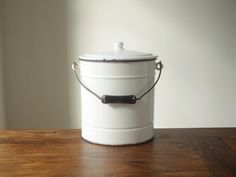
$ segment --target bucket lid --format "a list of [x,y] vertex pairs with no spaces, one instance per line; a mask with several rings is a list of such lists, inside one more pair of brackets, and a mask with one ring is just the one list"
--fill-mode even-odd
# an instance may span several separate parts
[[79,60],[95,62],[114,62],[118,61],[123,62],[127,62],[144,61],[156,60],[157,56],[150,53],[146,53],[128,50],[124,49],[124,43],[122,42],[116,42],[114,45],[114,49],[115,50],[111,51],[96,53],[87,54],[80,56],[79,55]]

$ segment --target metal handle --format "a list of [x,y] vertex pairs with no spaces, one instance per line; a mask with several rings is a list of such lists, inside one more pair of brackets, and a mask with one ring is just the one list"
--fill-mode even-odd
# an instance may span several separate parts
[[75,76],[81,85],[88,91],[99,99],[101,100],[101,102],[105,104],[110,103],[120,103],[131,104],[135,104],[137,100],[139,100],[142,98],[153,89],[159,80],[160,78],[163,67],[163,65],[161,61],[157,62],[156,65],[156,70],[159,70],[159,74],[156,80],[152,86],[144,92],[141,96],[137,97],[134,95],[124,95],[120,96],[116,95],[104,95],[100,96],[96,93],[87,87],[80,79],[76,71],[80,70],[79,69],[79,66],[77,62],[74,61],[72,64],[72,69],[75,75]]

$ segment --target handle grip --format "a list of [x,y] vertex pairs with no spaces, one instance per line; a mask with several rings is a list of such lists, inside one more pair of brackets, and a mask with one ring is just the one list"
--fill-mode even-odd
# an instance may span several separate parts
[[117,96],[110,95],[103,95],[101,98],[102,103],[106,104],[111,103],[122,103],[131,104],[135,104],[136,102],[136,96],[134,95]]

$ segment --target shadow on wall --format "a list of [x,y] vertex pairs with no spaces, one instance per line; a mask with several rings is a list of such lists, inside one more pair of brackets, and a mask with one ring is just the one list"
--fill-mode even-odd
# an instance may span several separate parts
[[78,48],[73,48],[76,38],[69,35],[68,26],[68,1],[62,0],[45,0],[39,1],[23,0],[19,1],[15,0],[4,0],[4,28],[3,32],[4,36],[4,65],[6,105],[7,128],[80,128],[79,112],[79,87],[71,71],[71,62],[78,57]]
[[5,111],[4,98],[3,81],[3,63],[2,59],[3,61],[2,48],[2,25],[3,15],[2,0],[0,0],[0,129],[2,129],[6,127],[5,122]]

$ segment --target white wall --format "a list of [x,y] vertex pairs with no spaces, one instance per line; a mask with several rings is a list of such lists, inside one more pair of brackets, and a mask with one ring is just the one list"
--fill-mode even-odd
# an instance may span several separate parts
[[122,0],[118,1],[104,0],[100,0],[96,3],[92,0],[83,0],[79,1],[70,1],[72,7],[69,11],[72,16],[77,16],[77,21],[74,21],[74,25],[70,34],[78,36],[74,39],[79,41],[81,53],[96,50],[112,49],[112,45],[114,41],[124,41],[127,48],[132,49],[156,53],[159,55],[165,66],[161,80],[156,89],[155,122],[155,127],[193,127],[236,126],[236,121],[235,117],[236,113],[236,93],[235,95],[236,86],[236,2],[232,0],[225,1],[219,0],[150,0],[132,0],[128,1]]
[[2,42],[2,32],[3,16],[3,10],[2,5],[3,1],[1,0],[0,1],[0,129],[5,128],[5,115],[4,98],[4,94],[3,77],[3,53],[2,46],[3,48],[2,44],[3,40]]
[[131,0],[127,1],[123,0],[78,0],[5,0],[4,32],[5,64],[6,111],[9,128],[30,128],[53,127],[76,128],[80,127],[79,118],[79,88],[70,71],[70,62],[80,54],[91,51],[112,49],[114,41],[125,41],[125,48],[157,53],[164,64],[164,69],[162,77],[156,88],[155,121],[155,127],[211,127],[236,126],[236,106],[236,69],[236,2],[232,0],[177,0]]

